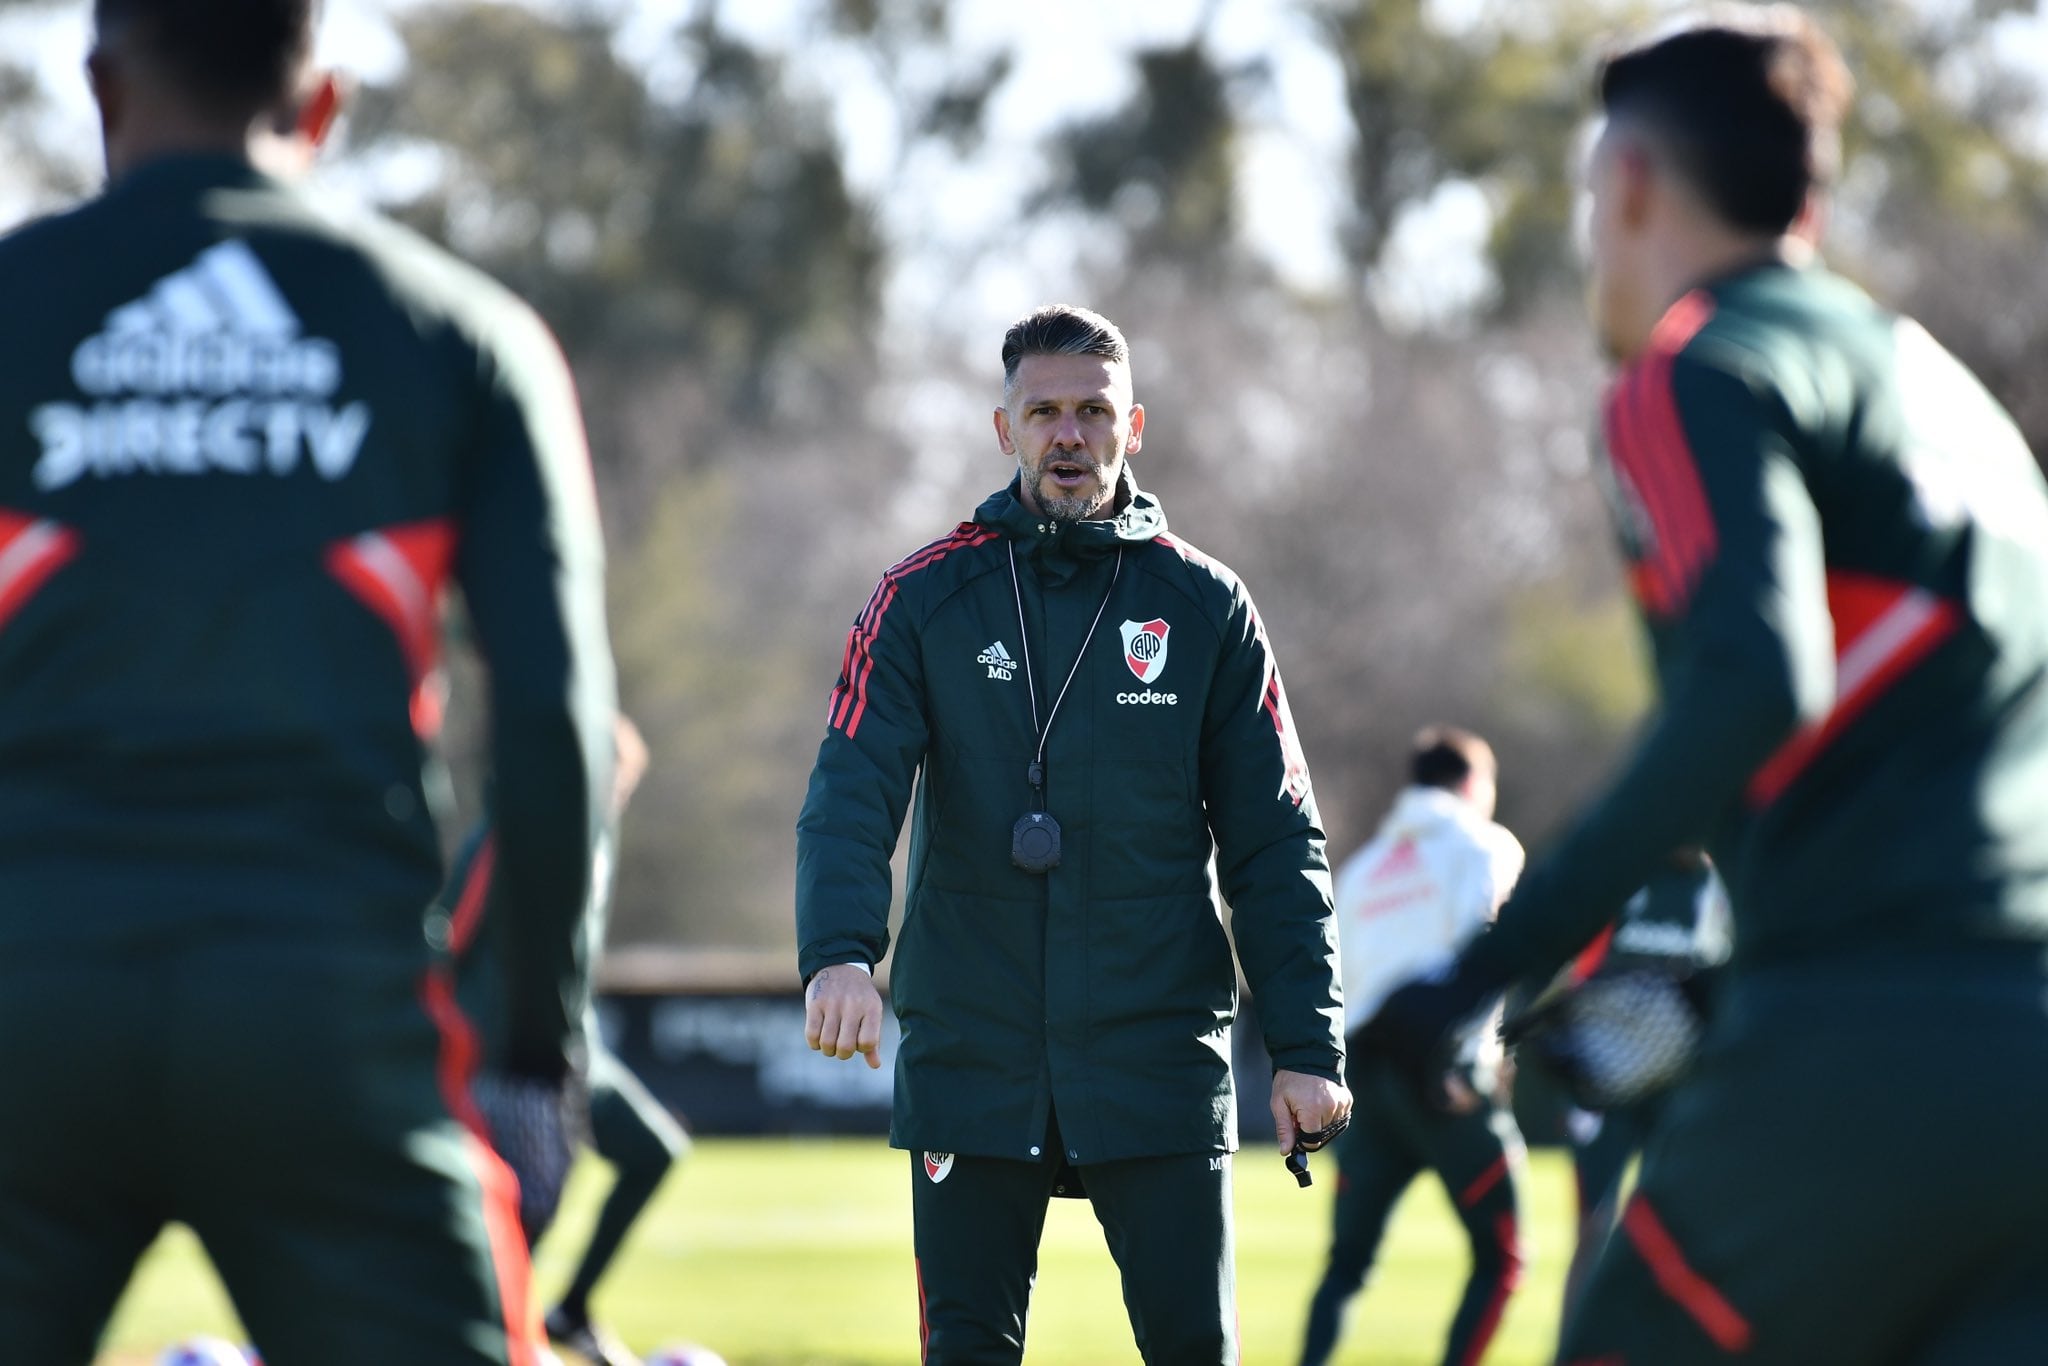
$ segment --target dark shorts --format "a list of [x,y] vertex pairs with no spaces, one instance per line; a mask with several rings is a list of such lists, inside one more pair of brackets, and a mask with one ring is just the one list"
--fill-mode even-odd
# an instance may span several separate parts
[[530,1359],[526,1301],[528,1273],[507,1170],[470,1131],[466,1078],[470,1043],[444,983],[424,977],[424,958],[216,933],[149,950],[73,949],[0,963],[0,1037],[8,1041],[9,1084],[0,1090],[0,1342],[10,1363],[63,1366],[88,1360],[137,1259],[169,1220],[191,1225],[220,1273],[252,1338],[271,1365],[517,1366]]

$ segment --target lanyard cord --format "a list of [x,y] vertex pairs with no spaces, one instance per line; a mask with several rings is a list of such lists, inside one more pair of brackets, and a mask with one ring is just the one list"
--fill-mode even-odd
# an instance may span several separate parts
[[1017,610],[1021,646],[1034,727],[1038,741],[1034,770],[1041,775],[1047,738],[1060,706],[1076,676],[1117,583],[1124,553],[1122,546],[1118,549],[1111,580],[1074,662],[1042,726],[1038,717],[1037,694],[1015,560],[1014,542],[1008,544],[1010,571]]

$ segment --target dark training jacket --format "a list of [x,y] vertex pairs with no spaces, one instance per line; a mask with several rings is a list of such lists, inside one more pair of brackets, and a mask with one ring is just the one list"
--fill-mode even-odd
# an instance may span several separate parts
[[1619,375],[1606,404],[1607,485],[1636,597],[1652,641],[1662,704],[1618,776],[1549,857],[1532,867],[1470,958],[1496,976],[1549,974],[1678,846],[1707,843],[1731,895],[1735,972],[1786,961],[1841,962],[1858,953],[1978,952],[2002,941],[2037,957],[2048,926],[2048,487],[2015,426],[1974,377],[1917,325],[1827,272],[1768,265],[1694,290],[1667,312],[1645,353]]
[[509,292],[407,231],[268,178],[233,157],[164,158],[124,175],[97,199],[0,240],[0,819],[0,945],[15,954],[79,944],[182,942],[207,931],[332,940],[340,949],[426,957],[424,915],[441,882],[440,849],[422,777],[431,732],[441,589],[459,587],[488,670],[500,861],[494,896],[522,1021],[514,1047],[535,1070],[560,1066],[581,1009],[577,935],[611,771],[613,676],[604,623],[602,549],[581,422],[567,367],[543,323]]
[[[1342,1063],[1341,1006],[1325,847],[1274,656],[1249,596],[1233,573],[1167,533],[1162,509],[1125,474],[1123,511],[1112,520],[1061,524],[1030,513],[1009,488],[990,497],[967,523],[889,569],[854,624],[798,830],[797,918],[803,978],[832,963],[881,961],[887,949],[892,853],[916,784],[905,908],[891,984],[900,1031],[892,1141],[897,1147],[1034,1159],[1054,1106],[1069,1160],[1082,1163],[1235,1147],[1234,1099],[1228,1060],[1237,981],[1210,871],[1232,909],[1231,932],[1275,1066],[1336,1079]],[[1042,719],[1059,693],[1099,610],[1102,617],[1048,734],[1044,796],[1065,837],[1060,866],[1038,875],[1011,865],[1012,827],[1034,804],[1026,772],[1036,749],[1029,693],[1035,679]]]

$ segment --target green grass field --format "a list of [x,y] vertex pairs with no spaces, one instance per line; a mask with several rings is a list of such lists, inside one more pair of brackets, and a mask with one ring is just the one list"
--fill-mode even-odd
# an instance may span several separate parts
[[[918,1355],[905,1156],[869,1140],[705,1140],[667,1183],[596,1299],[596,1311],[639,1350],[683,1339],[712,1346],[734,1366],[900,1366]],[[1335,1167],[1321,1159],[1315,1187],[1299,1191],[1272,1152],[1240,1153],[1235,1173],[1240,1311],[1246,1366],[1281,1366],[1294,1360],[1301,1322],[1324,1252]],[[1462,1234],[1437,1183],[1416,1183],[1396,1216],[1376,1279],[1354,1305],[1340,1363],[1415,1366],[1434,1362],[1467,1269]],[[1026,1360],[1034,1366],[1122,1366],[1135,1361],[1112,1262],[1085,1201],[1055,1201],[1045,1235]],[[145,1366],[164,1344],[198,1332],[238,1337],[232,1313],[195,1240],[178,1228],[155,1245],[117,1315],[101,1366]],[[1534,1366],[1550,1360],[1564,1263],[1569,1251],[1569,1165],[1557,1154],[1536,1155],[1523,1227],[1532,1263],[1487,1360],[1490,1366]],[[592,1162],[576,1173],[560,1223],[542,1245],[537,1275],[544,1295],[561,1286],[607,1181],[603,1166]]]

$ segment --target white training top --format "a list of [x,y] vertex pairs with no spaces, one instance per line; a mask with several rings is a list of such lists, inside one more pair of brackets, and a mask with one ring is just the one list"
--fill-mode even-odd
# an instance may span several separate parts
[[1348,1034],[1368,1022],[1396,987],[1441,968],[1492,919],[1522,871],[1525,855],[1517,838],[1454,793],[1442,788],[1414,786],[1402,791],[1372,840],[1342,864],[1334,884]]

